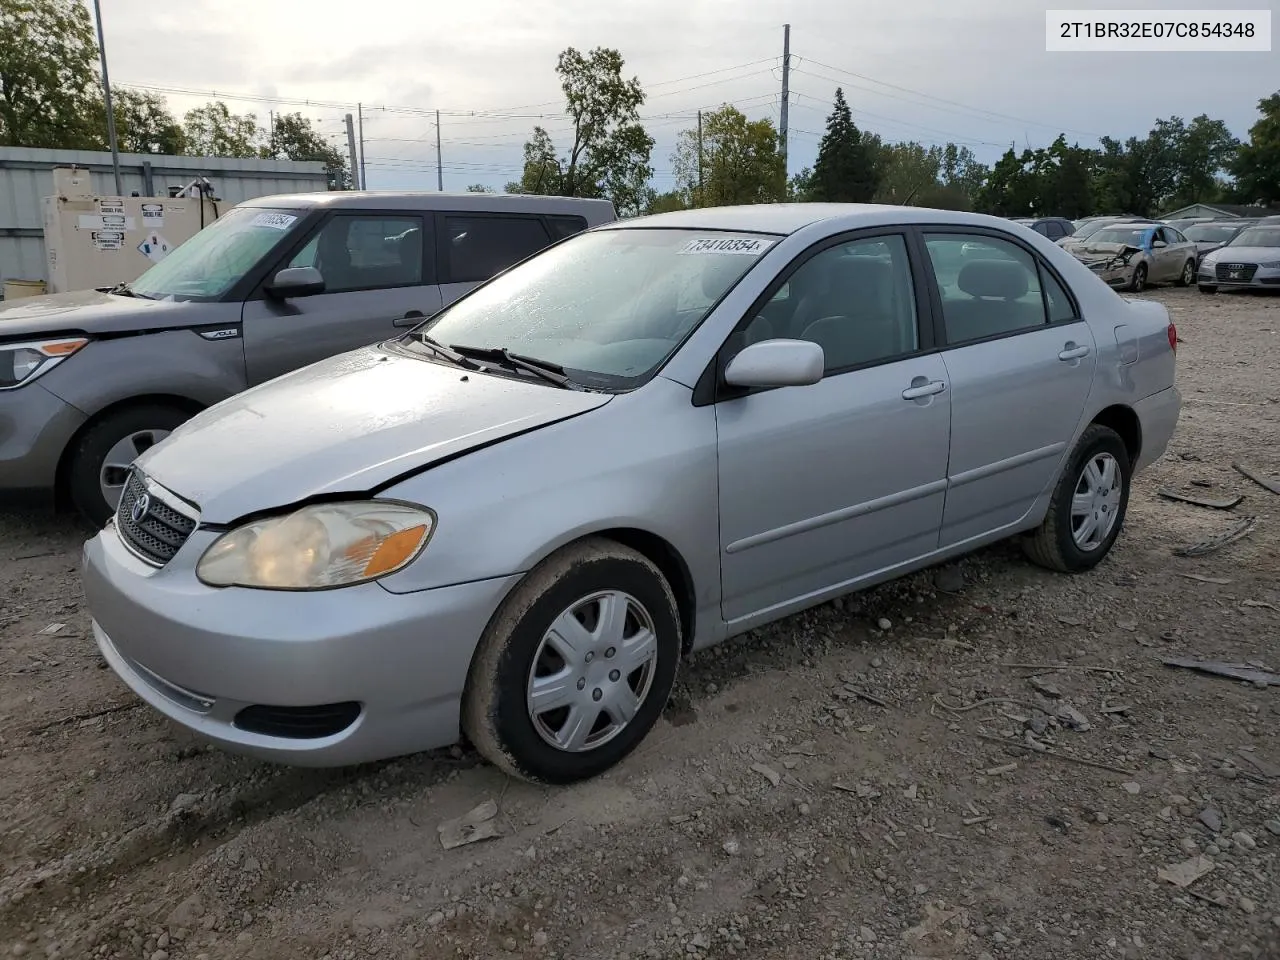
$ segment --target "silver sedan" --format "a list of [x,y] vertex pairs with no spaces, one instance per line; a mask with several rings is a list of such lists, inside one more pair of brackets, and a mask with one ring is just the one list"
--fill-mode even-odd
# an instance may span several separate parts
[[1198,285],[1201,292],[1214,293],[1219,287],[1227,288],[1280,289],[1280,217],[1270,217],[1241,231],[1226,244],[1207,254],[1201,261],[1198,272]]
[[322,362],[245,392],[198,415],[137,460],[115,517],[84,549],[83,580],[99,649],[124,682],[160,712],[230,750],[294,764],[338,766],[470,740],[489,760],[515,775],[558,784],[594,776],[624,758],[658,721],[683,655],[803,609],[1015,536],[1035,563],[1071,574],[1094,568],[1120,536],[1133,475],[1162,455],[1179,415],[1174,328],[1161,304],[1123,300],[1053,242],[995,217],[914,208],[806,204],[696,210],[628,221],[572,237],[502,274],[403,336]]

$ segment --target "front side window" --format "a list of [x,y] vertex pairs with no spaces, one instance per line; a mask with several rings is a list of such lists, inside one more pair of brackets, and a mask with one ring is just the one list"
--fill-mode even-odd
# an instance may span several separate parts
[[135,295],[143,298],[205,301],[213,300],[223,295],[270,252],[296,231],[301,215],[301,211],[258,207],[237,207],[228,211],[173,250],[161,261],[132,282],[130,288]]
[[473,216],[449,214],[445,218],[445,241],[450,282],[482,282],[549,245],[551,241],[539,218],[516,216]]
[[1036,262],[1029,252],[1014,244],[993,236],[949,234],[926,234],[926,244],[942,300],[943,317],[949,343],[957,344],[1044,326],[1048,320]]
[[809,340],[823,347],[827,374],[908,354],[919,348],[917,310],[905,238],[896,234],[891,236],[861,239],[829,248],[804,261],[786,281],[788,311],[777,310],[772,300],[747,327],[747,342],[780,337]]
[[669,229],[612,229],[578,235],[509,271],[443,310],[423,331],[440,344],[502,349],[559,365],[572,379],[587,386],[608,389],[631,389],[647,380],[703,320],[711,308],[778,239],[771,236]]
[[423,223],[420,217],[368,216],[338,215],[329,220],[289,263],[289,267],[316,267],[324,279],[326,293],[388,288],[421,284],[423,271]]

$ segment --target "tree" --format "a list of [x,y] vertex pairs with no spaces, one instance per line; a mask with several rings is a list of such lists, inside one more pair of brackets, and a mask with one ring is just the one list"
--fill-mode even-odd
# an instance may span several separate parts
[[878,184],[872,200],[879,203],[913,206],[922,206],[922,195],[938,187],[943,151],[937,146],[926,147],[920,143],[909,141],[879,145],[875,152],[875,176]]
[[616,49],[596,48],[585,55],[570,46],[560,54],[556,67],[573,131],[570,149],[560,158],[546,129],[537,126],[525,147],[522,180],[508,185],[509,192],[610,198],[621,215],[638,212],[648,200],[647,183],[653,173],[650,163],[653,140],[639,123],[638,110],[646,98],[637,78],[623,79],[624,60]]
[[118,146],[122,152],[180,155],[185,152],[186,140],[182,127],[170,112],[164,99],[156,94],[116,87],[113,91],[113,104]]
[[1258,107],[1261,117],[1250,129],[1250,141],[1241,146],[1231,167],[1237,179],[1237,197],[1247,203],[1271,204],[1280,200],[1280,90],[1270,96],[1259,101]]
[[831,115],[827,119],[826,131],[821,141],[812,176],[812,192],[815,200],[832,202],[870,202],[876,194],[878,181],[874,160],[861,132],[854,123],[842,90],[837,88]]
[[478,183],[470,185],[466,188],[466,192],[470,193],[485,194],[491,194],[495,192],[493,189],[483,184]]
[[1202,113],[1185,126],[1180,118],[1174,117],[1167,121],[1157,120],[1156,127],[1169,142],[1173,156],[1173,180],[1171,194],[1163,199],[1165,208],[1177,208],[1195,203],[1219,201],[1227,186],[1222,176],[1239,152],[1240,144],[1221,120],[1212,120]]
[[685,197],[682,191],[678,189],[660,194],[655,193],[650,199],[644,211],[647,215],[679,211],[688,209]]
[[701,150],[697,130],[684,130],[679,135],[673,163],[677,183],[689,206],[698,207],[775,202],[784,199],[786,191],[785,166],[779,147],[779,136],[770,119],[751,121],[740,111],[731,105],[724,105],[719,110],[703,115]]
[[183,128],[189,153],[198,156],[243,158],[259,156],[263,131],[259,128],[256,116],[251,113],[240,115],[232,114],[224,102],[215,101],[189,111],[184,115]]
[[97,93],[97,44],[86,6],[79,0],[0,0],[0,145],[74,149],[93,149],[102,147],[98,131],[106,123],[93,113],[100,103]]
[[[349,189],[352,184],[352,174],[347,169],[347,157],[314,129],[311,120],[296,112],[291,114],[279,114],[274,117],[266,145],[259,147],[259,155],[265,158],[299,161],[317,161],[325,163],[329,172],[329,189]],[[240,120],[253,122],[252,115]]]

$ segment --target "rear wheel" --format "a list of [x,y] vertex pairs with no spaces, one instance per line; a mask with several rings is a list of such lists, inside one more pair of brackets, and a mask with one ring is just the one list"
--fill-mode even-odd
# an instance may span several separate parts
[[1187,287],[1191,285],[1195,279],[1196,265],[1194,260],[1188,260],[1175,285],[1182,287]]
[[619,762],[641,742],[660,716],[674,682],[681,646],[679,614],[672,590],[658,569],[644,556],[611,540],[596,539],[569,546],[537,566],[502,604],[485,631],[469,672],[462,714],[462,729],[482,756],[511,775],[556,785],[591,778]]
[[109,414],[89,427],[77,444],[68,466],[67,483],[72,504],[85,520],[96,528],[102,528],[117,507],[131,464],[136,457],[162,440],[189,417],[189,413],[172,406],[150,404],[125,409]]
[[1131,291],[1136,293],[1141,292],[1146,288],[1147,277],[1148,273],[1147,268],[1145,264],[1139,264],[1135,269],[1134,275],[1129,287]]
[[1023,542],[1027,555],[1039,565],[1062,572],[1082,572],[1096,566],[1110,551],[1122,527],[1128,503],[1132,467],[1126,447],[1119,435],[1108,427],[1093,423],[1083,433],[1055,489],[1044,522]]
[[1203,294],[1216,294],[1219,288],[1215,285],[1199,284],[1197,289]]

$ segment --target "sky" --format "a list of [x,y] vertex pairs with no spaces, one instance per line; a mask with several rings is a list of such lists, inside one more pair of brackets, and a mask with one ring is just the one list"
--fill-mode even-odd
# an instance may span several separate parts
[[[345,151],[344,114],[362,103],[366,180],[371,189],[437,189],[436,110],[440,111],[441,166],[447,192],[480,183],[497,189],[519,177],[523,144],[535,124],[544,125],[562,149],[569,129],[554,66],[563,48],[616,47],[648,95],[640,113],[655,140],[653,185],[659,192],[675,187],[671,158],[679,131],[696,126],[696,114],[732,102],[750,117],[780,119],[784,22],[791,25],[790,173],[812,164],[836,87],[842,87],[858,125],[887,139],[968,145],[983,162],[991,163],[1010,146],[1045,146],[1063,131],[1071,141],[1092,147],[1100,136],[1143,136],[1157,117],[1210,115],[1243,138],[1257,118],[1256,101],[1280,89],[1280,43],[1269,53],[1050,53],[1045,50],[1045,9],[1109,8],[1096,0],[899,0],[893,4],[828,0],[612,0],[468,0],[454,3],[384,0],[339,4],[303,4],[295,0],[187,0],[175,5],[151,0],[100,0],[112,86],[145,87],[164,94],[177,115],[220,95],[235,112],[255,112],[264,126],[270,110],[300,111]],[[1276,9],[1277,0],[1126,1],[1133,9]]]

